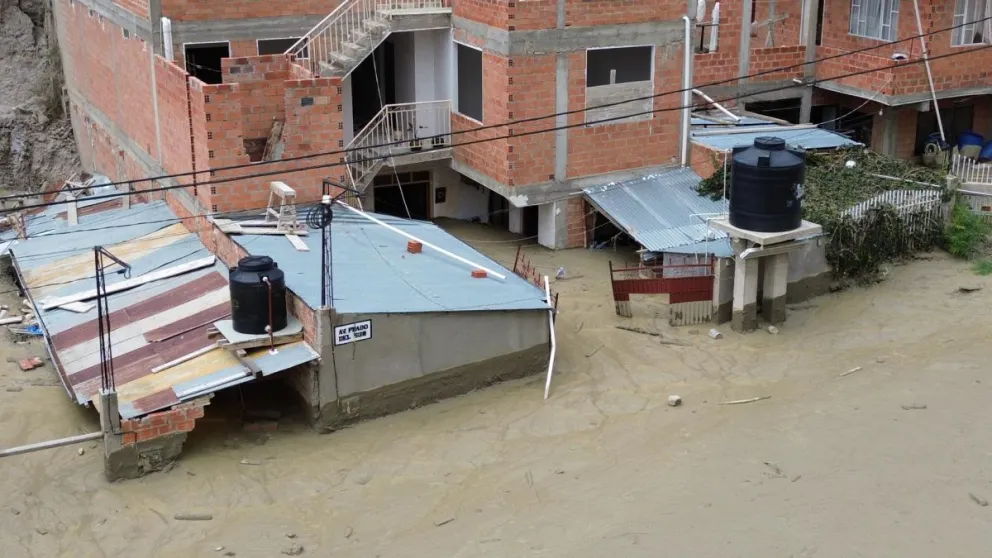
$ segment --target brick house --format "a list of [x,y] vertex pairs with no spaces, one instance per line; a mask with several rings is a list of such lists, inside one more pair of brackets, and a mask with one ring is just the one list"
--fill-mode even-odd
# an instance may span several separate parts
[[[920,39],[904,40],[932,32],[924,38],[930,57],[935,91],[948,140],[953,144],[958,134],[972,130],[992,140],[992,82],[987,71],[992,61],[992,51],[983,49],[989,43],[988,4],[983,0],[866,0],[782,2],[774,0],[727,0],[720,2],[717,50],[696,55],[695,83],[699,85],[732,79],[737,76],[804,62],[807,42],[803,29],[810,29],[814,60],[878,45],[876,49],[850,56],[844,56],[811,65],[808,73],[801,68],[706,88],[713,96],[732,96],[739,91],[756,94],[743,103],[748,110],[799,123],[823,123],[826,128],[843,131],[881,153],[910,158],[921,154],[926,138],[938,128],[925,66],[917,62],[923,57]],[[873,68],[880,71],[818,83],[810,90],[794,80],[814,78],[822,80]],[[921,23],[917,26],[917,4]]]
[[[562,248],[586,245],[586,205],[577,194],[584,187],[647,173],[677,161],[680,139],[680,96],[649,97],[682,86],[685,2],[583,0],[484,2],[473,0],[373,0],[270,2],[243,0],[219,3],[206,0],[54,0],[54,5],[75,134],[85,167],[123,181],[164,174],[196,173],[154,183],[134,182],[134,191],[177,183],[192,186],[165,196],[178,215],[229,211],[265,206],[269,178],[242,179],[249,172],[285,173],[304,201],[316,199],[325,176],[365,191],[365,209],[424,219],[443,217],[476,219],[539,239],[546,247]],[[585,107],[637,98],[642,100],[587,112]],[[345,148],[356,150],[347,159],[341,154],[314,156]],[[256,169],[220,169],[266,161]],[[568,124],[565,130],[536,132]],[[394,143],[387,152],[377,146]]]

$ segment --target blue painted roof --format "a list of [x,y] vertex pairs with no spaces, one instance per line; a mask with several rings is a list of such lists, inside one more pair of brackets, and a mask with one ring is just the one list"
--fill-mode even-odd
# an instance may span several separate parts
[[[808,149],[828,149],[842,147],[851,147],[863,145],[831,131],[818,128],[797,128],[768,122],[766,126],[761,126],[764,131],[751,133],[745,132],[740,132],[741,127],[728,127],[726,134],[712,134],[720,127],[711,127],[692,131],[692,141],[716,150],[726,151],[738,146],[748,146],[753,145],[755,139],[761,137],[778,137],[783,139],[789,147]],[[699,135],[704,129],[707,135]],[[768,130],[775,127],[774,131]]]
[[664,252],[695,253],[699,247],[710,243],[715,250],[724,245],[714,241],[726,238],[726,234],[708,227],[705,219],[726,213],[725,202],[712,200],[708,197],[698,195],[695,188],[702,179],[689,168],[677,168],[669,171],[626,181],[587,188],[583,191],[594,206],[650,252]]
[[[479,279],[471,277],[471,268],[425,246],[421,254],[407,253],[407,238],[340,208],[335,208],[332,234],[334,307],[338,313],[399,313],[459,311],[548,309],[542,290],[505,269],[432,223],[374,214],[377,218],[422,240],[507,276],[505,280],[490,277]],[[233,239],[253,255],[269,255],[285,273],[287,286],[311,307],[318,308],[321,303],[321,230],[311,230],[309,236],[301,237],[311,250],[297,252],[283,236],[261,235],[231,235]]]

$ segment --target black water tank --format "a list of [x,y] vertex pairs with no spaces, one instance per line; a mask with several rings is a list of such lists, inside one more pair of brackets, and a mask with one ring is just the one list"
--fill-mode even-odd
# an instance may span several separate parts
[[782,232],[800,228],[802,220],[802,203],[806,156],[804,151],[787,149],[783,139],[774,137],[755,138],[753,146],[735,148],[733,152],[729,215],[730,224],[742,229],[760,232]]
[[229,280],[233,327],[236,332],[247,334],[265,334],[270,321],[269,299],[270,295],[269,285],[262,280],[267,277],[271,285],[273,331],[278,331],[286,327],[287,323],[286,292],[284,274],[269,256],[249,256],[240,260],[237,267],[230,272]]

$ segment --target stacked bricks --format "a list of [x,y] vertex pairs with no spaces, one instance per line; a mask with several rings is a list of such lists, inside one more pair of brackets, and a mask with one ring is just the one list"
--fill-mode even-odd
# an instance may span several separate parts
[[575,196],[568,199],[566,203],[566,248],[581,248],[586,247],[587,236],[585,215],[592,210],[586,206],[589,205],[580,197]]
[[127,445],[132,445],[164,436],[179,433],[186,433],[192,431],[195,425],[195,420],[204,417],[203,403],[197,403],[193,405],[182,404],[170,410],[153,413],[139,419],[121,420],[121,426],[123,437],[122,444]]

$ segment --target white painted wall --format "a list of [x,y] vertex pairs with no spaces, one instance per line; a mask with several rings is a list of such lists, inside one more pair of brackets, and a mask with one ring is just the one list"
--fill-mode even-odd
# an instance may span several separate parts
[[561,210],[557,202],[543,204],[538,207],[538,241],[541,245],[551,249],[556,249],[557,232],[556,227],[556,213]]
[[433,171],[433,190],[432,195],[436,201],[435,195],[438,188],[446,188],[446,197],[444,203],[434,203],[433,214],[435,218],[443,217],[464,220],[471,220],[477,218],[481,222],[489,222],[488,208],[489,192],[485,187],[468,185],[462,182],[458,173],[448,168],[443,167]]
[[344,132],[343,137],[345,146],[349,144],[353,138],[354,134],[354,124],[352,86],[353,81],[349,74],[342,82],[342,102],[343,124]]
[[523,234],[523,209],[511,206],[508,212],[508,230],[512,233],[519,234]]
[[454,44],[452,40],[452,31],[449,29],[433,30],[435,44],[434,48],[435,56],[434,73],[435,100],[452,100],[453,76]]

